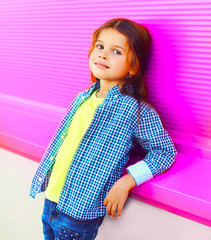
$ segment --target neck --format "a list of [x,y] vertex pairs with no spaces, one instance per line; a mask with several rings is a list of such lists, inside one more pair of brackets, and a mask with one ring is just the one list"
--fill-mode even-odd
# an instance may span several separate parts
[[113,87],[118,85],[119,83],[118,81],[114,81],[110,80],[112,81],[106,80],[100,80],[100,88],[97,92],[97,96],[100,97],[105,97],[107,96],[107,92]]

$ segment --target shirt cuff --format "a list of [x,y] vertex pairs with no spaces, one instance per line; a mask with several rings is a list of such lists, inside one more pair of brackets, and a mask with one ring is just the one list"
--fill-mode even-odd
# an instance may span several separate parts
[[136,183],[136,185],[139,185],[153,178],[153,175],[151,171],[144,161],[140,161],[126,168],[126,171],[131,174],[134,179]]

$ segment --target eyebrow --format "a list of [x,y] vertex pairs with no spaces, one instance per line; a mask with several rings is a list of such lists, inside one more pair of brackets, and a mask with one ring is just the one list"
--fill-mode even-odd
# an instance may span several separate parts
[[[120,48],[126,52],[125,49],[117,45],[113,45],[116,47]],[[98,42],[104,42],[102,40],[97,40],[96,42],[100,41]]]

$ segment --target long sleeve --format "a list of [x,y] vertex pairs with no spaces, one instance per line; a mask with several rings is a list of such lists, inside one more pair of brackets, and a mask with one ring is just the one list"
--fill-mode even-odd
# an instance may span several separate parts
[[175,148],[174,144],[168,132],[164,129],[160,118],[157,112],[152,107],[148,107],[144,109],[144,111],[140,123],[138,123],[134,130],[134,136],[137,141],[147,152],[147,153],[144,159],[126,168],[126,171],[131,174],[135,181],[137,185],[141,184],[166,171],[173,163],[175,159],[177,152]]

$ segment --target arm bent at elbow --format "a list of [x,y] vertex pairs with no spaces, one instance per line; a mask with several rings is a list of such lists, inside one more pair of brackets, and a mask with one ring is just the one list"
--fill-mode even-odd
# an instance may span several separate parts
[[140,122],[134,130],[134,136],[136,140],[147,152],[147,153],[144,159],[130,166],[126,169],[133,177],[137,185],[143,183],[164,172],[171,167],[176,158],[177,151],[171,138],[167,131],[163,127],[161,120],[157,112],[152,108],[146,108],[142,118]]

